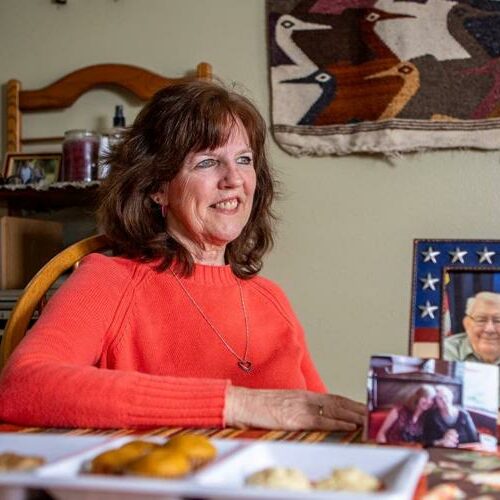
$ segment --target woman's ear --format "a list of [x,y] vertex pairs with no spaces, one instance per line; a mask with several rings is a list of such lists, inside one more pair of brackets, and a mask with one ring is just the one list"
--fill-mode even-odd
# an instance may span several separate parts
[[168,206],[168,183],[164,183],[158,191],[150,195],[151,199],[157,204],[163,206]]

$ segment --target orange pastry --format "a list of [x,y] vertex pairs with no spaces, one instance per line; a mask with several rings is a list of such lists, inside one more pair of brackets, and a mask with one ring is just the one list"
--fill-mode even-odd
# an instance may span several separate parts
[[124,452],[133,454],[140,455],[148,453],[154,449],[160,447],[160,445],[155,443],[141,440],[135,440],[127,443],[120,447],[119,450],[122,450]]
[[191,464],[187,456],[182,452],[178,450],[170,449],[164,447],[160,449],[156,449],[149,453],[128,464],[125,471],[127,473],[137,475],[153,477],[170,478],[170,479],[179,478],[184,476],[191,472]]
[[191,434],[184,434],[186,435],[173,436],[164,446],[164,448],[182,451],[189,459],[194,467],[198,467],[207,463],[214,459],[217,454],[217,450],[207,437],[201,435]]
[[136,440],[127,443],[119,448],[106,451],[95,457],[92,461],[90,467],[90,472],[102,474],[120,474],[125,466],[130,462],[159,447],[157,444],[145,441]]

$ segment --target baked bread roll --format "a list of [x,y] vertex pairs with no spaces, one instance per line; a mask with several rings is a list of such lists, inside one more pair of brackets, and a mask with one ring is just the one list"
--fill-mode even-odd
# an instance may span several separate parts
[[182,477],[188,474],[192,469],[191,463],[186,455],[182,451],[164,448],[156,449],[149,453],[128,464],[125,470],[126,473],[135,475],[173,479]]
[[90,472],[101,474],[121,474],[125,466],[130,462],[144,455],[154,449],[160,447],[159,445],[146,441],[136,440],[127,443],[119,448],[106,451],[98,455],[91,461],[90,468]]
[[187,455],[193,467],[199,467],[213,460],[217,454],[217,450],[207,437],[201,435],[191,434],[186,434],[172,437],[164,446],[165,449],[170,449],[179,451]]

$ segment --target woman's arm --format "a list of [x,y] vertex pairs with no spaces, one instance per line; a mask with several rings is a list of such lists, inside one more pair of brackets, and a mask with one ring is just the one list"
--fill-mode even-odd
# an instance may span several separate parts
[[479,434],[475,425],[469,413],[465,410],[461,409],[460,412],[463,417],[463,429],[466,436],[466,442],[479,442]]
[[397,407],[393,407],[388,414],[385,419],[376,435],[376,442],[381,443],[386,443],[387,441],[386,433],[398,418],[399,412]]
[[40,318],[12,355],[0,378],[0,419],[21,425],[106,428],[119,427],[176,426],[221,427],[223,423],[223,409],[228,380],[183,378],[152,375],[135,371],[106,369],[106,357],[113,351],[107,348],[120,340],[119,336],[129,329],[126,311],[133,297],[135,287],[142,277],[130,261],[110,259],[99,255],[87,257],[48,303]]

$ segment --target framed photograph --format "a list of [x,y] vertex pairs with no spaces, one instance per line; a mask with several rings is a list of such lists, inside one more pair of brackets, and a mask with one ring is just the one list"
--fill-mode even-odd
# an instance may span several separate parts
[[62,158],[62,153],[40,153],[36,154],[20,153],[7,153],[5,157],[3,175],[7,183],[20,184],[36,184],[42,182],[46,184],[57,182],[61,168]]
[[[464,320],[467,316],[466,309],[467,301],[481,292],[500,293],[500,240],[476,240],[418,239],[414,241],[412,280],[409,351],[410,355],[431,358],[443,358],[445,340],[454,336],[454,344],[465,334]],[[500,309],[498,319],[500,320]],[[500,349],[500,339],[498,345]]]
[[497,443],[497,417],[499,373],[497,366],[483,363],[453,362],[435,359],[389,355],[371,356],[367,385],[369,418],[365,436],[368,440],[383,444],[414,444],[424,446],[496,451]]

